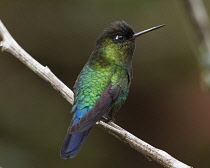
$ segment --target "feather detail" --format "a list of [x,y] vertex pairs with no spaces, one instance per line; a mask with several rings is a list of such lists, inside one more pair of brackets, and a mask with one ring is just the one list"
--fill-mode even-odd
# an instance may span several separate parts
[[108,111],[112,103],[114,103],[118,98],[122,90],[119,85],[114,84],[116,83],[111,83],[104,91],[98,100],[97,100],[95,105],[91,110],[84,114],[82,118],[75,124],[74,124],[70,127],[69,128],[67,132],[70,134],[74,134],[82,132],[87,130],[93,126],[97,121],[101,119],[103,115],[105,115]]

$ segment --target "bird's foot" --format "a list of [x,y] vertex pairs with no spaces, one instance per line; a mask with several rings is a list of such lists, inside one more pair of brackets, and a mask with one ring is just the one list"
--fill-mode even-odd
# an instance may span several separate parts
[[107,117],[103,116],[101,119],[102,121],[106,123],[111,122],[115,122],[115,119],[111,117]]

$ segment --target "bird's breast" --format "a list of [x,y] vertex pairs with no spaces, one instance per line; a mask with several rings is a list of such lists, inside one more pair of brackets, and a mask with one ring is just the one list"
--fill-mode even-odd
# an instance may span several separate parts
[[82,109],[89,106],[94,106],[95,103],[105,89],[109,84],[113,75],[114,72],[112,68],[103,68],[96,70],[90,67],[85,67],[80,74],[75,85],[75,89],[76,95],[75,100],[75,104],[80,104],[80,108]]

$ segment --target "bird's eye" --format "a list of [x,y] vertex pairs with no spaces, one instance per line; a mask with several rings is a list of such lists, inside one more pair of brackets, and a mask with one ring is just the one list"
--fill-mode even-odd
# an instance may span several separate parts
[[118,35],[114,38],[117,40],[123,40],[125,38],[121,35]]
[[116,35],[115,38],[116,41],[121,42],[125,41],[126,39],[126,37],[121,35]]

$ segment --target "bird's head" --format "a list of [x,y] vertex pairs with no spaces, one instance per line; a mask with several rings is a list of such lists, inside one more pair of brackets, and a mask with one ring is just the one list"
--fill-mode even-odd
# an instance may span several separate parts
[[96,42],[96,46],[97,50],[98,48],[106,50],[112,50],[112,49],[120,52],[129,53],[129,55],[132,55],[135,47],[135,39],[132,39],[133,35],[135,34],[133,28],[124,21],[117,21],[113,23],[100,34]]
[[117,21],[113,23],[100,34],[96,42],[95,50],[99,50],[103,52],[105,57],[114,61],[116,61],[123,60],[131,59],[132,56],[135,48],[135,39],[141,35],[164,26],[165,25],[161,25],[136,33],[134,32],[133,28],[124,21]]

